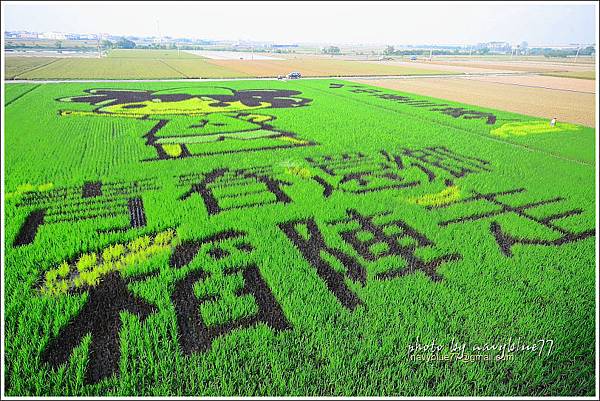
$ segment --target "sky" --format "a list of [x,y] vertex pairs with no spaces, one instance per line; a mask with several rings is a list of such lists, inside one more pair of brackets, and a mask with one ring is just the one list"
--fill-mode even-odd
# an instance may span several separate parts
[[138,2],[134,3],[35,3],[3,2],[4,30],[52,31],[82,33],[107,33],[115,35],[158,36],[159,29],[162,36],[183,37],[218,40],[250,40],[283,43],[380,44],[468,44],[491,41],[506,41],[515,44],[527,41],[530,45],[537,44],[558,45],[574,43],[595,43],[597,5],[565,3],[432,3],[422,4],[411,2],[341,2],[321,3],[299,2],[221,2],[163,3]]

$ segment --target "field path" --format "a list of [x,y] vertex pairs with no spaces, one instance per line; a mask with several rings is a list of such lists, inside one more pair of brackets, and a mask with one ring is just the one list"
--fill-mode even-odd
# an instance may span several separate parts
[[[93,83],[116,82],[208,82],[231,81],[271,80],[273,80],[273,77],[240,77],[236,78],[199,78],[153,79],[68,79],[46,80],[31,79],[5,80],[5,84],[30,83]],[[360,75],[350,76],[346,75],[334,76],[321,76],[311,77],[308,79],[357,79],[366,80],[405,79],[409,80],[423,78],[446,78],[448,79],[481,76],[524,76],[539,75],[536,73],[521,73],[523,72],[511,73],[506,72],[500,73],[495,72],[491,73],[478,73],[458,74],[450,75],[446,74],[418,75],[382,75],[378,76],[370,75]]]

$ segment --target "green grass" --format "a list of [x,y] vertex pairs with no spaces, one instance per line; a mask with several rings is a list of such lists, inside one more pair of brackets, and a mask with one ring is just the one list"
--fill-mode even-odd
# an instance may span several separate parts
[[[534,129],[542,119],[341,81],[304,79],[297,81],[250,81],[207,83],[83,83],[28,85],[6,84],[5,131],[5,392],[12,396],[71,395],[85,396],[160,395],[182,396],[253,395],[553,396],[594,395],[595,255],[593,236],[553,244],[566,233],[583,233],[595,227],[595,129],[577,126],[562,131]],[[46,363],[45,354],[81,315],[101,329],[111,327],[100,307],[88,312],[104,290],[116,299],[103,306],[116,305],[123,291],[139,301],[137,308],[126,302],[113,322],[119,322],[117,368],[98,382],[86,378],[95,364],[91,349],[100,340],[83,332],[65,351],[64,363]],[[411,361],[407,348],[418,339],[422,343],[466,342],[471,345],[520,339],[523,344],[545,339],[555,341],[550,355],[518,351],[511,360],[470,362]],[[227,331],[204,349],[200,340],[185,342],[194,327],[181,331],[177,323],[183,298],[196,302],[184,315],[213,329],[250,320],[270,298],[277,305],[262,317],[271,321]],[[329,251],[321,251],[322,263],[344,278],[336,283],[355,296],[352,302],[327,287],[324,277],[295,244],[322,238]],[[522,189],[495,199],[511,206],[531,205],[522,211],[538,221],[511,212],[445,226],[442,222],[499,209],[488,201],[463,202],[475,194]],[[418,270],[387,279],[385,275],[408,266],[408,259],[398,252],[385,257],[391,246],[400,247],[425,263],[444,257],[434,273]],[[375,235],[351,216],[391,212],[372,221],[387,235],[398,235],[397,242],[368,242]],[[43,209],[47,212],[33,239],[18,246],[15,242],[32,211]],[[146,223],[132,228],[129,211],[137,198],[142,200]],[[495,225],[518,242],[504,252],[492,234]],[[214,178],[203,184],[221,209],[211,209],[209,197],[200,196],[198,184],[208,175]],[[149,142],[152,133],[170,149],[163,156]],[[170,229],[177,231],[172,244],[153,237]],[[273,100],[270,92],[240,92],[235,98],[233,90],[284,90]],[[243,287],[260,287],[273,297],[257,297]],[[102,99],[105,89],[130,90],[128,102],[119,91]],[[451,156],[433,156],[430,147],[446,147]],[[518,134],[505,127],[498,136],[491,131],[518,122]],[[364,245],[352,245],[351,230]],[[279,188],[288,198],[278,198],[272,188]],[[88,184],[83,183],[101,181],[101,190]],[[539,223],[553,221],[554,229]],[[364,273],[348,262],[355,260]],[[196,103],[198,112],[187,112]]]

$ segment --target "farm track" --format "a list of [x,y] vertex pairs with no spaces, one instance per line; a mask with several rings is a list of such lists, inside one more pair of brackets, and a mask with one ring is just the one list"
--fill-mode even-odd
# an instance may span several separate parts
[[[451,124],[447,124],[437,121],[436,124],[461,131],[470,135],[474,135],[489,141],[505,144],[528,151],[543,154],[558,159],[594,168],[594,164],[558,155],[550,152],[546,152],[536,148],[532,148],[527,146],[495,138],[459,127]],[[426,122],[431,122],[428,119],[419,117],[415,115],[397,110],[393,108],[377,105],[371,103],[337,94],[332,94],[324,90],[315,88],[313,86],[312,90],[318,91],[347,99],[353,102],[393,112],[398,114],[405,115],[418,120]]]
[[[269,80],[277,79],[276,77],[241,77],[237,78],[199,78],[157,79],[74,79],[52,80],[5,80],[4,82],[8,84],[13,83],[90,83],[117,82],[207,82],[234,81]],[[359,75],[329,76],[312,76],[306,78],[313,79],[346,79],[350,78],[355,79],[373,80],[378,79],[405,79],[428,78],[461,78],[475,76],[515,76],[538,75],[540,73],[524,72],[519,72],[515,73],[475,73],[453,74],[412,75]]]

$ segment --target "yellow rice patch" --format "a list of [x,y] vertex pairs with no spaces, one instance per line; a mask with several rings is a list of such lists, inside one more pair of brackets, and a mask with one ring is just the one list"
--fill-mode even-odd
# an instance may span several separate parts
[[460,199],[461,194],[459,186],[451,186],[437,193],[430,194],[426,194],[420,197],[413,198],[409,198],[407,201],[410,203],[422,206],[440,206],[448,204]]
[[181,156],[182,150],[181,145],[177,144],[166,144],[162,145],[162,147],[166,154],[174,158]]
[[551,126],[549,122],[543,121],[535,121],[531,122],[519,122],[507,123],[496,129],[491,130],[491,134],[497,136],[506,138],[512,136],[523,136],[535,134],[543,134],[565,132],[572,132],[579,131],[580,127],[574,124],[559,122],[558,121],[554,127]]

